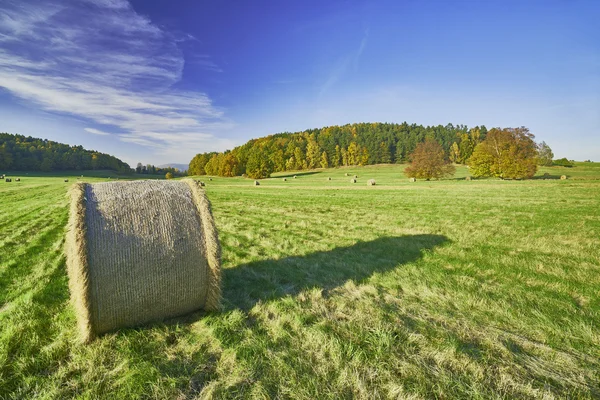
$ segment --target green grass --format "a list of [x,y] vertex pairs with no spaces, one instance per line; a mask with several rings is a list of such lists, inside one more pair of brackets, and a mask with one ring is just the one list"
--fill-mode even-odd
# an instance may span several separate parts
[[[211,314],[199,313],[146,328],[125,330],[104,336],[87,347],[77,344],[74,312],[70,306],[62,247],[67,214],[66,184],[63,177],[24,177],[22,182],[0,183],[0,398],[330,398],[600,398],[600,164],[580,163],[574,168],[546,168],[537,173],[570,179],[517,181],[481,180],[465,181],[466,169],[460,167],[454,180],[408,183],[399,165],[341,169],[279,175],[253,187],[251,179],[204,177],[223,245],[224,285],[224,312]],[[358,183],[352,185],[344,174],[358,174]],[[377,179],[377,187],[366,187],[369,178]],[[102,181],[105,177],[84,180]]]

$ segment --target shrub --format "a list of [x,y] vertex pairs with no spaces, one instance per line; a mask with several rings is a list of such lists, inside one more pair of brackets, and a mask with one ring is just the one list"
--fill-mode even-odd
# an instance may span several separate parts
[[562,159],[554,160],[554,165],[559,166],[565,167],[569,167],[569,168],[574,166],[574,164],[566,158],[560,158]]

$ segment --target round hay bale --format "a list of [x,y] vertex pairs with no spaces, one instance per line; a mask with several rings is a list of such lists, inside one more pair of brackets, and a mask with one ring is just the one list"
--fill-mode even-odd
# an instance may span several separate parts
[[288,180],[285,178],[282,179],[284,182]]
[[64,182],[69,182],[69,180],[67,179],[65,179]]
[[409,181],[412,182],[416,182],[416,178],[410,178]]
[[354,178],[358,178],[358,175],[354,175]]
[[15,180],[16,182],[20,182],[20,178],[16,178]]
[[376,181],[374,179],[370,179],[369,181],[368,179],[367,185],[370,186],[374,186],[376,185]]
[[254,186],[259,186],[260,184],[260,182],[256,180],[254,182]]
[[466,176],[465,180],[467,181],[471,181],[472,180],[471,176]]
[[346,178],[348,176],[350,175],[347,173],[345,173]]
[[214,179],[210,178],[209,177],[209,181],[212,181]]
[[567,176],[565,175],[563,175],[559,178],[562,180],[566,180],[567,178]]
[[205,182],[200,181],[199,183],[201,187],[205,187],[205,185],[206,187]]
[[349,181],[352,183],[356,183],[356,179],[353,178]]
[[218,310],[220,300],[220,245],[209,202],[203,190],[191,179],[175,181],[157,180],[109,182],[92,184],[75,183],[70,190],[71,199],[70,214],[65,248],[71,298],[76,310],[78,325],[83,341],[88,342],[98,335],[124,327],[137,326],[150,322],[183,315],[199,309]]
[[327,181],[331,181],[331,177],[329,177],[328,176]]
[[295,175],[292,177],[295,179],[298,177]]

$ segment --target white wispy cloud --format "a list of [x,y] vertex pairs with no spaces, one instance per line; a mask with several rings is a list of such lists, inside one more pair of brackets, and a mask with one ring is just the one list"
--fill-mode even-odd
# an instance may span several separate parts
[[[120,140],[176,153],[176,146],[197,151],[214,150],[233,145],[229,141],[216,138],[213,133],[229,129],[234,125],[204,92],[178,90],[173,86],[180,81],[185,63],[183,54],[178,45],[181,39],[152,23],[147,17],[137,14],[126,0],[51,0],[47,1],[5,0],[0,5],[0,85],[14,95],[48,111],[70,114],[100,124],[114,127]],[[217,72],[221,69],[206,54],[193,59],[205,69]],[[94,128],[85,128],[88,133],[103,135],[108,133]]]
[[87,127],[89,128],[84,128],[85,131],[93,134],[102,136],[106,136],[110,135],[110,133],[102,131],[98,129],[94,128],[91,128]]
[[341,58],[336,64],[325,82],[321,87],[319,93],[319,97],[326,93],[332,86],[338,82],[347,71],[351,65],[354,65],[354,69],[356,70],[361,56],[367,44],[370,30],[368,27],[364,32],[359,47],[357,50]]

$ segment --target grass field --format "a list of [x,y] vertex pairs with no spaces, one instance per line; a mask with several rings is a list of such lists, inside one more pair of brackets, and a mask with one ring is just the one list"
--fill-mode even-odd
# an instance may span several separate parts
[[[205,177],[223,247],[224,283],[224,312],[209,314],[201,313],[141,329],[129,329],[105,336],[88,346],[78,345],[74,312],[70,306],[63,248],[67,211],[66,184],[63,177],[24,177],[22,182],[0,183],[0,398],[292,398],[296,399],[383,398],[600,398],[600,164],[580,163],[574,168],[546,168],[537,173],[570,179],[515,181],[483,180],[465,181],[466,169],[460,167],[454,180],[409,183],[402,173],[402,166],[380,166],[307,172],[278,175],[254,187],[250,179]],[[354,185],[344,173],[360,176]],[[376,187],[365,186],[369,178],[377,179]],[[107,177],[87,177],[85,181],[102,181]]]

